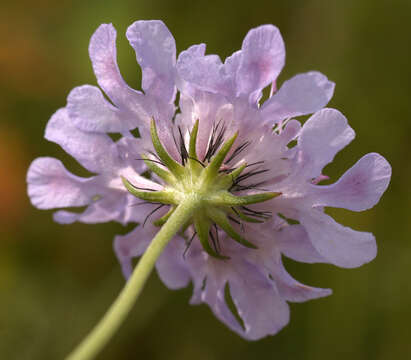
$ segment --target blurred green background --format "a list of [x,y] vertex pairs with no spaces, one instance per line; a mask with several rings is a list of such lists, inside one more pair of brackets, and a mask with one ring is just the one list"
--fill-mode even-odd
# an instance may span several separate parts
[[0,359],[60,359],[77,344],[103,314],[123,286],[124,281],[112,249],[113,235],[131,230],[118,224],[60,226],[52,222],[51,211],[34,210],[26,195],[25,174],[30,162],[37,156],[54,156],[64,160],[68,168],[82,175],[82,170],[57,146],[43,139],[44,128],[50,116],[56,109],[65,105],[65,98],[72,87],[86,83],[95,84],[87,50],[89,38],[100,23],[112,22],[118,30],[119,65],[125,78],[133,87],[140,88],[140,73],[132,50],[124,36],[127,26],[138,19],[162,19],[176,38],[179,52],[194,43],[206,42],[210,53],[219,53],[223,58],[240,48],[243,37],[251,27],[271,22],[279,27],[286,43],[287,61],[279,83],[299,72],[319,69],[337,84],[335,95],[330,105],[339,109],[346,115],[357,134],[356,140],[340,154],[326,172],[334,178],[339,176],[361,156],[373,151],[383,154],[393,166],[392,183],[379,205],[364,213],[330,210],[337,220],[356,229],[373,232],[377,237],[379,252],[375,261],[358,269],[346,270],[327,265],[309,265],[287,261],[288,270],[303,283],[333,288],[334,296],[301,304],[291,304],[291,323],[277,335],[257,342],[247,342],[231,332],[215,318],[207,307],[187,305],[192,288],[171,292],[153,275],[132,314],[99,359],[348,359],[411,359],[411,292],[410,277],[411,251],[409,210],[411,205],[409,182],[411,171],[409,155],[411,108],[411,30],[411,0],[393,0],[299,1],[295,0],[225,1],[80,1],[1,1],[0,11],[0,182]]

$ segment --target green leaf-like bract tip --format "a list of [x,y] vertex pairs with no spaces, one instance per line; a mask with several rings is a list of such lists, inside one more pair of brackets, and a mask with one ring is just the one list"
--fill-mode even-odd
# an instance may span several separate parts
[[219,206],[240,206],[249,205],[262,202],[270,200],[282,194],[279,192],[269,192],[254,194],[252,195],[236,196],[232,194],[227,191],[223,190],[216,193],[210,196],[208,200],[211,204]]
[[209,243],[209,233],[211,224],[210,223],[207,219],[199,217],[195,217],[194,220],[194,226],[198,237],[203,248],[210,256],[221,259],[229,259],[229,257],[220,254],[213,250]]
[[166,182],[170,184],[174,183],[176,179],[175,178],[171,173],[155,164],[151,159],[144,155],[142,155],[144,162],[148,168],[150,170],[157,175]]
[[165,204],[173,204],[177,205],[173,194],[165,190],[161,191],[145,191],[139,189],[131,183],[125,178],[121,177],[123,183],[126,188],[130,193],[139,198],[146,201],[151,202],[157,202]]
[[153,144],[157,154],[166,167],[170,170],[173,175],[178,178],[182,178],[184,174],[184,167],[174,160],[167,152],[160,141],[154,119],[152,119],[151,122],[150,131]]
[[257,246],[246,240],[239,234],[235,231],[235,230],[231,225],[226,215],[223,211],[217,209],[213,209],[209,211],[207,211],[207,215],[221,228],[232,238],[236,241],[245,246],[249,248],[257,249]]
[[210,182],[214,178],[215,178],[226,156],[230,150],[234,143],[239,133],[235,133],[231,138],[224,142],[219,151],[214,156],[209,164],[202,174],[202,179],[204,183]]

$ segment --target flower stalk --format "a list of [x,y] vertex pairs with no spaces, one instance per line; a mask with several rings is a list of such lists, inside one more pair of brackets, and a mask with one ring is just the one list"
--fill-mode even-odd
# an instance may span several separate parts
[[80,344],[66,359],[69,360],[89,360],[94,359],[117,331],[134,305],[155,265],[156,261],[167,244],[180,229],[190,218],[199,205],[199,200],[195,197],[188,196],[182,203],[178,205],[173,213],[156,235],[137,265],[132,275],[115,301],[104,316],[91,332]]

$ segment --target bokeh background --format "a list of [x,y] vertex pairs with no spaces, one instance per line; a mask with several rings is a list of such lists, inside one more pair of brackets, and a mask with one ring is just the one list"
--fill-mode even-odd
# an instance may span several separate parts
[[301,304],[291,304],[291,323],[277,335],[257,342],[247,342],[231,332],[215,318],[207,306],[188,306],[191,288],[171,292],[153,275],[132,314],[99,359],[211,359],[411,359],[411,287],[410,283],[411,255],[410,186],[411,58],[411,1],[407,0],[310,0],[210,1],[204,2],[171,0],[81,1],[1,1],[0,10],[0,232],[0,359],[61,359],[80,341],[106,310],[125,283],[111,247],[113,235],[131,230],[118,224],[60,226],[52,222],[51,212],[35,210],[30,204],[26,194],[25,173],[34,157],[49,155],[63,159],[68,168],[81,175],[83,170],[57,146],[43,139],[44,128],[51,114],[64,104],[70,88],[86,83],[95,84],[87,52],[89,38],[100,23],[112,22],[118,30],[119,65],[126,80],[135,88],[140,88],[140,71],[136,64],[134,54],[124,35],[127,26],[138,19],[162,19],[175,36],[179,52],[194,43],[206,42],[210,53],[218,53],[224,58],[240,47],[243,38],[249,29],[264,23],[273,23],[279,27],[286,43],[287,61],[279,83],[299,72],[319,70],[337,83],[336,92],[330,105],[339,109],[346,115],[357,134],[356,140],[337,156],[326,172],[335,178],[367,152],[375,151],[384,155],[393,166],[392,184],[375,209],[360,213],[338,210],[328,210],[337,220],[356,229],[373,232],[378,239],[379,252],[375,261],[358,269],[346,270],[327,265],[309,265],[287,261],[287,267],[296,278],[307,284],[333,288],[334,296]]

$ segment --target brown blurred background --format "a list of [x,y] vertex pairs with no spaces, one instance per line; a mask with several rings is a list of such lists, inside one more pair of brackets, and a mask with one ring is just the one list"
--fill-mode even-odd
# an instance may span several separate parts
[[302,304],[292,304],[291,323],[276,336],[256,342],[247,342],[231,332],[213,316],[205,305],[193,307],[188,304],[191,288],[171,292],[153,275],[136,307],[121,330],[99,358],[104,359],[237,359],[411,359],[411,340],[409,326],[411,318],[411,224],[409,217],[411,202],[409,183],[411,172],[409,157],[411,110],[411,30],[411,0],[332,0],[210,1],[206,2],[162,1],[75,1],[18,1],[2,1],[0,7],[0,244],[0,359],[61,359],[88,332],[112,302],[124,283],[112,247],[113,235],[131,230],[118,224],[60,226],[52,222],[51,211],[38,211],[31,206],[26,195],[25,175],[30,162],[37,156],[54,156],[63,160],[68,168],[81,175],[82,169],[57,146],[43,139],[44,128],[50,116],[56,109],[65,105],[65,98],[72,87],[86,83],[95,84],[87,50],[89,38],[100,23],[112,22],[118,30],[119,64],[123,74],[132,87],[140,88],[140,73],[132,50],[125,38],[125,29],[136,19],[162,19],[175,36],[179,52],[194,43],[206,42],[210,53],[218,53],[223,58],[240,48],[242,39],[250,28],[271,22],[280,28],[287,47],[287,62],[279,83],[299,72],[319,70],[337,83],[336,92],[330,105],[339,109],[346,115],[357,134],[356,140],[336,157],[336,161],[326,169],[327,174],[336,178],[365,153],[375,151],[384,155],[394,167],[391,186],[378,206],[364,213],[330,210],[337,220],[356,229],[374,232],[379,245],[379,253],[375,261],[359,269],[347,270],[327,265],[309,265],[287,261],[287,267],[296,278],[307,284],[333,288],[334,296]]

